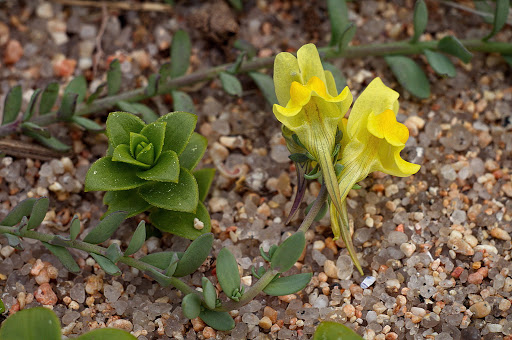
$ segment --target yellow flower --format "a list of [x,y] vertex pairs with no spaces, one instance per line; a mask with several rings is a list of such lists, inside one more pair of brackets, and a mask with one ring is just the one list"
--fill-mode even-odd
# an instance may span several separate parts
[[274,104],[273,111],[277,119],[287,128],[295,133],[307,150],[319,164],[323,179],[332,202],[341,214],[342,206],[334,165],[333,153],[338,125],[352,103],[352,96],[347,86],[342,92],[338,94],[332,73],[324,70],[316,47],[312,43],[299,48],[296,59],[291,53],[280,53],[276,58],[274,65],[274,84],[279,104]]
[[[371,172],[379,171],[395,176],[406,177],[416,173],[420,169],[420,165],[410,163],[402,159],[400,155],[409,136],[409,132],[406,126],[396,121],[396,114],[398,110],[398,93],[383,84],[379,77],[372,81],[355,102],[348,119],[344,119],[339,123],[339,127],[343,132],[342,147],[338,157],[338,162],[344,166],[338,177],[341,200],[344,201],[348,193],[355,184],[368,176]],[[346,208],[341,213],[340,218],[332,218],[333,222],[341,224],[342,238],[348,246],[347,240],[351,239]],[[337,215],[337,209],[331,205],[330,209],[331,215]],[[339,224],[333,230],[341,228]],[[357,260],[353,257],[354,262],[358,265]]]

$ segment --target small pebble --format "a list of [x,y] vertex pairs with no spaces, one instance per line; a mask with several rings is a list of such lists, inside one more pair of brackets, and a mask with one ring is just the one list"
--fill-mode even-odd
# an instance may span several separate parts
[[475,318],[484,318],[488,315],[489,315],[491,311],[491,307],[489,303],[485,301],[481,301],[474,304],[470,307],[470,311],[474,313],[473,316]]
[[56,295],[53,291],[51,285],[48,283],[44,283],[39,286],[39,288],[34,292],[34,296],[37,301],[43,305],[54,305],[56,304],[58,300]]

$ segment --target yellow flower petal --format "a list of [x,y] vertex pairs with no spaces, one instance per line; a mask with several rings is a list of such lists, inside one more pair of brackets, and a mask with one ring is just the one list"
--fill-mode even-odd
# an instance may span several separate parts
[[325,78],[325,74],[316,46],[313,44],[306,44],[300,48],[297,52],[297,58],[302,80],[302,84],[306,84],[311,78],[315,76],[319,78],[325,84],[326,80]]
[[387,142],[394,146],[400,146],[404,145],[407,140],[409,136],[409,132],[407,128],[402,124],[396,121],[396,117],[394,112],[389,109],[379,114],[375,114],[372,110],[368,117],[367,127],[369,132],[373,135],[378,138],[385,138]]
[[384,145],[379,145],[378,152],[377,162],[373,165],[372,171],[380,171],[394,176],[401,177],[407,177],[419,171],[420,165],[412,163],[406,161],[401,158],[400,153],[403,150],[404,146],[396,147],[389,144],[380,143]]
[[338,94],[336,84],[333,76],[331,72],[327,70],[325,70],[325,73],[326,85],[328,93],[332,96],[337,96]]
[[299,65],[297,59],[291,54],[287,52],[282,52],[277,55],[275,59],[274,66],[274,75],[273,77],[276,94],[279,104],[285,107],[290,99],[290,86],[294,81],[302,83],[302,78],[300,72]]

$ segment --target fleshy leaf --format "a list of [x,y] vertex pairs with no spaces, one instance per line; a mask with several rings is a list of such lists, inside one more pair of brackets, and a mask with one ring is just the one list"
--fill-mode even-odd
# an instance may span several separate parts
[[217,330],[222,331],[229,331],[235,327],[235,323],[231,316],[226,312],[222,312],[214,311],[207,309],[203,309],[199,315],[200,318],[208,325]]
[[154,148],[152,144],[146,144],[148,145],[144,146],[142,150],[137,153],[136,151],[136,160],[145,164],[149,166],[153,165],[155,159],[155,155]]
[[241,281],[236,260],[233,254],[226,248],[222,248],[217,257],[217,265],[216,269],[217,277],[219,283],[227,297],[232,298],[233,294],[239,290],[241,285]]
[[173,276],[180,277],[185,276],[191,274],[197,270],[201,266],[208,256],[210,252],[211,248],[213,244],[213,234],[208,233],[200,236],[193,241],[184,253],[179,262]]
[[22,120],[25,122],[29,120],[33,115],[35,111],[35,104],[38,98],[41,93],[41,89],[35,89],[31,97],[30,101],[24,114]]
[[263,290],[267,294],[273,296],[281,296],[296,293],[305,288],[310,281],[313,273],[302,273],[285,277],[280,277],[275,279],[268,284]]
[[166,182],[170,182],[177,183],[179,178],[180,170],[180,163],[178,157],[174,151],[170,150],[169,151],[163,152],[155,165],[151,169],[144,171],[140,171],[136,173],[138,177],[149,181]]
[[70,240],[73,241],[75,240],[80,232],[81,228],[81,224],[79,219],[78,219],[77,215],[75,215],[72,220],[70,224]]
[[68,250],[64,247],[48,244],[50,243],[42,242],[44,246],[56,256],[59,260],[66,268],[67,270],[71,272],[76,273],[80,272],[80,268]]
[[140,134],[146,137],[153,146],[155,154],[155,160],[158,159],[162,151],[165,136],[166,128],[165,130],[166,124],[165,122],[157,122],[146,125],[141,131]]
[[37,199],[33,206],[27,227],[29,230],[37,227],[41,224],[45,217],[49,207],[49,202],[48,198],[44,197]]
[[70,120],[73,116],[74,115],[77,104],[77,102],[78,94],[77,94],[69,92],[65,93],[62,99],[61,104],[57,113],[57,116],[64,120]]
[[123,211],[119,211],[111,213],[107,216],[92,230],[86,236],[83,241],[88,243],[97,244],[101,243],[109,239],[122,222],[123,222],[127,215],[127,213]]
[[412,43],[415,43],[424,32],[426,28],[428,21],[428,10],[424,0],[417,0],[415,4],[414,11],[413,19],[414,29],[414,34],[411,40]]
[[193,172],[193,174],[196,179],[198,185],[199,195],[199,201],[203,202],[206,198],[210,189],[210,187],[213,181],[213,179],[215,175],[215,169],[211,168],[204,168]]
[[200,161],[204,154],[206,150],[208,142],[206,138],[199,134],[194,132],[191,137],[187,145],[184,150],[179,157],[179,162],[180,166],[184,167],[190,170],[194,169]]
[[348,9],[345,0],[328,0],[327,3],[328,14],[331,28],[331,38],[329,46],[339,46],[341,39],[342,35],[346,28],[349,24],[348,13]]
[[453,78],[456,74],[456,70],[453,64],[448,57],[440,53],[432,51],[427,49],[424,52],[428,62],[433,69],[437,73],[441,75],[446,75]]
[[[199,202],[196,209],[196,213],[189,213],[160,209],[155,212],[151,213],[150,217],[153,224],[160,230],[174,234],[189,239],[194,239],[203,234],[210,232],[211,226],[210,217],[206,208],[202,202]],[[196,224],[196,219],[205,226],[201,229],[197,229],[194,227]]]
[[15,121],[20,111],[22,102],[22,90],[21,85],[17,85],[9,90],[5,98],[3,112],[2,121],[2,125],[4,125]]
[[223,88],[228,94],[240,97],[242,96],[242,86],[239,80],[234,76],[226,72],[221,72],[219,75],[221,82]]
[[170,74],[171,78],[176,78],[184,75],[188,68],[190,63],[191,47],[191,43],[190,38],[187,32],[183,30],[179,30],[174,33],[172,40],[171,49],[171,65]]
[[173,258],[174,252],[157,252],[159,253],[155,253],[147,255],[141,258],[140,261],[144,262],[158,268],[162,270],[165,270],[171,263]]
[[258,87],[269,104],[272,105],[278,103],[274,86],[274,82],[271,77],[265,74],[257,72],[250,72],[247,74],[251,77]]
[[42,339],[49,340],[61,340],[61,335],[60,322],[54,312],[44,307],[34,307],[36,308],[25,309],[15,313],[9,317],[2,323],[2,327],[0,329],[0,339],[5,340],[38,340]]
[[425,99],[430,96],[430,88],[428,79],[423,71],[410,57],[398,56],[386,56],[385,59],[398,81],[405,89],[418,98]]
[[93,253],[90,254],[101,268],[108,274],[109,274],[113,276],[117,276],[121,274],[120,270],[112,261],[105,257],[104,256]]
[[122,110],[139,116],[148,124],[153,122],[157,120],[159,116],[149,107],[141,103],[129,102],[124,101],[120,101],[115,104]]
[[113,112],[109,114],[106,123],[106,130],[109,141],[112,146],[115,147],[121,144],[130,144],[130,132],[140,133],[140,132],[145,125],[141,119],[134,115],[129,113],[123,112]]
[[100,125],[98,124],[94,121],[90,119],[75,115],[71,118],[71,121],[80,126],[88,130],[95,131],[102,131],[105,129]]
[[167,122],[166,127],[163,151],[172,150],[176,152],[179,156],[183,152],[195,128],[197,121],[197,116],[191,113],[178,111],[170,113],[159,118],[156,122]]
[[458,58],[465,63],[468,63],[472,58],[472,53],[468,51],[466,47],[455,37],[450,35],[445,37],[440,40],[437,46],[439,50],[443,52],[454,56]]
[[[135,157],[135,152],[138,145],[143,142],[148,143],[149,143],[149,141],[146,136],[145,136],[140,133],[130,132],[130,134],[129,151],[132,157]],[[127,144],[122,144],[125,145]]]
[[86,333],[86,334],[80,336],[75,340],[97,340],[101,339],[118,340],[137,340],[136,337],[126,331],[120,329],[108,328],[103,328],[99,329],[96,329]]
[[57,99],[59,91],[59,85],[57,82],[53,82],[49,84],[48,84],[44,90],[43,91],[39,105],[39,114],[42,115],[50,113]]
[[105,253],[106,258],[113,262],[111,263],[116,263],[123,255],[123,253],[121,252],[119,244],[115,243],[112,243],[107,249]]
[[144,221],[141,221],[138,226],[132,237],[128,246],[124,253],[125,257],[133,254],[139,250],[142,246],[144,243],[146,239],[146,226]]
[[303,232],[298,232],[287,238],[282,244],[281,243],[271,257],[271,265],[272,269],[276,269],[280,271],[280,272],[284,272],[288,270],[297,262],[303,251],[305,246],[305,236]]
[[135,159],[134,159],[130,153],[129,146],[125,144],[119,144],[114,150],[113,156],[112,157],[112,161],[115,162],[119,162],[133,165],[137,167],[144,168],[146,169],[151,167],[151,165],[146,164]]
[[131,190],[113,191],[109,191],[104,195],[103,202],[106,205],[108,205],[108,209],[105,215],[107,215],[115,211],[124,211],[128,213],[127,218],[135,216],[149,209],[152,206],[144,200],[138,193],[136,189]]
[[107,72],[107,92],[109,96],[116,95],[114,94],[118,93],[121,87],[122,75],[120,67],[120,63],[118,59],[116,59],[111,62],[109,66],[109,70]]
[[202,281],[202,285],[204,300],[205,303],[208,308],[213,309],[217,306],[216,305],[217,296],[215,288],[209,279],[203,276]]
[[198,191],[197,184],[194,177],[187,169],[181,168],[180,170],[178,183],[164,182],[153,182],[140,187],[139,189],[139,193],[146,201],[154,206],[164,209],[176,211],[195,213],[198,202]]
[[363,338],[356,333],[351,329],[344,325],[340,323],[325,321],[320,323],[316,330],[314,335],[313,340],[332,340],[336,339],[349,340],[363,340]]
[[177,111],[182,111],[187,112],[196,113],[195,107],[192,98],[186,93],[182,91],[174,90],[171,93],[173,100],[174,110]]
[[85,181],[85,191],[109,191],[126,190],[133,189],[148,182],[136,176],[138,169],[131,165],[125,163],[112,161],[112,157],[103,157],[92,164],[87,173]]
[[500,31],[504,26],[507,22],[509,11],[510,0],[496,0],[496,6],[494,16],[493,24],[493,28],[489,35],[488,35],[482,40],[486,41],[492,37]]
[[189,319],[193,319],[199,316],[201,309],[201,300],[197,294],[195,293],[190,293],[185,296],[182,301],[181,308],[182,306],[183,315]]
[[66,87],[64,91],[64,96],[68,93],[73,93],[77,95],[76,103],[81,103],[84,99],[86,94],[87,88],[87,83],[85,77],[84,78],[83,74],[72,79]]
[[29,216],[31,213],[36,200],[35,198],[27,198],[16,205],[0,223],[0,225],[7,226],[13,226],[17,224],[21,221],[24,216]]

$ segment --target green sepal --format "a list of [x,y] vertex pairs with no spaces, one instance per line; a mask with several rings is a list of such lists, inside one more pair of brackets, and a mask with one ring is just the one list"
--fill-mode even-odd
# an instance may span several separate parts
[[178,157],[174,151],[170,150],[162,153],[160,157],[154,166],[150,169],[145,171],[141,171],[137,172],[137,176],[148,181],[166,182],[170,182],[177,183],[179,178],[180,172],[180,163]]
[[194,132],[191,137],[187,145],[179,157],[180,166],[184,167],[190,170],[193,170],[201,160],[206,150],[208,142],[206,138],[199,134]]
[[[196,213],[189,213],[158,209],[157,211],[150,214],[150,218],[152,222],[159,230],[171,233],[189,239],[195,239],[201,235],[210,232],[211,226],[210,217],[208,211],[202,202],[198,202]],[[195,218],[204,224],[204,228],[199,230],[193,227]]]
[[112,157],[103,157],[93,163],[86,174],[85,185],[85,191],[110,191],[127,190],[135,188],[147,183],[147,182],[136,175],[138,169],[132,165],[120,162],[116,162],[112,161]]

